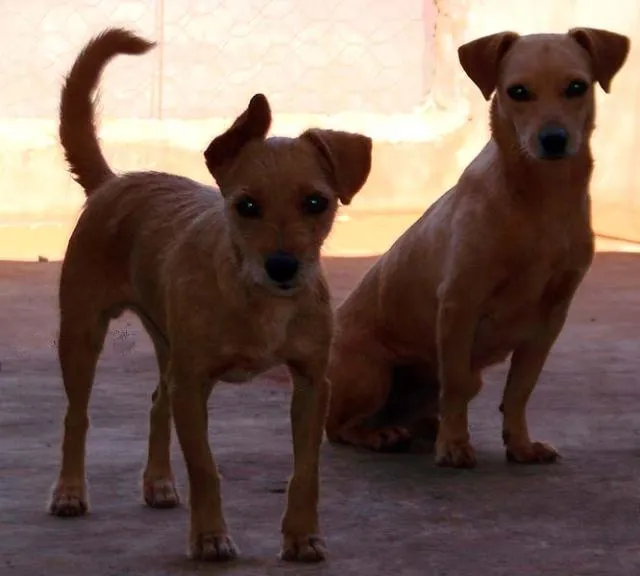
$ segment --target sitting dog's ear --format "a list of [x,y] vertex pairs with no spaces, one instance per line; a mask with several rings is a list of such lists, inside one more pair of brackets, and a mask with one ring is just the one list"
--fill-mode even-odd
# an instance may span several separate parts
[[573,28],[567,33],[574,39],[587,51],[591,59],[594,78],[601,86],[605,93],[609,93],[612,79],[625,62],[630,48],[630,39],[626,36],[601,29],[587,28]]
[[262,94],[255,94],[251,99],[247,108],[234,122],[230,128],[211,142],[204,153],[207,168],[212,176],[219,182],[220,178],[224,176],[224,172],[243,147],[250,141],[256,139],[264,139],[269,130],[271,122],[271,110],[266,97]]
[[364,185],[370,173],[372,161],[372,139],[360,134],[340,131],[317,129],[309,129],[302,134],[301,138],[311,141],[321,156],[336,189],[341,203],[347,205],[351,202],[352,198]]
[[518,33],[507,31],[482,37],[462,45],[458,49],[458,56],[460,64],[467,75],[478,87],[486,100],[489,100],[496,87],[500,62],[513,43],[519,38]]

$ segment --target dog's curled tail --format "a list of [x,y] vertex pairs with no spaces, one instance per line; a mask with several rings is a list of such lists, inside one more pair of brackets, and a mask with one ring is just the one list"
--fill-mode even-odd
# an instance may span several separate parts
[[59,112],[59,136],[70,171],[75,179],[83,188],[88,196],[99,186],[114,175],[102,153],[98,139],[95,118],[93,97],[101,75],[108,62],[118,54],[141,55],[150,50],[156,44],[137,36],[133,32],[120,28],[108,28],[90,40],[77,57],[63,85]]

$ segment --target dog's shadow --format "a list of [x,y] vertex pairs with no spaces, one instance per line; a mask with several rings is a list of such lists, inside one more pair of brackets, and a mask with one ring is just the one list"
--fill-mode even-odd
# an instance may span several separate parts
[[[323,448],[323,496],[325,506],[331,507],[344,498],[352,504],[358,501],[365,507],[387,517],[386,522],[402,522],[400,508],[418,506],[427,511],[439,508],[446,518],[450,515],[441,505],[448,505],[452,514],[465,510],[469,512],[477,508],[500,509],[501,514],[512,512],[520,523],[529,512],[536,515],[542,510],[531,503],[536,494],[548,492],[557,505],[555,490],[571,488],[580,492],[580,473],[571,460],[563,459],[553,464],[527,465],[508,463],[503,451],[478,450],[478,465],[472,469],[439,468],[433,463],[433,452],[380,453],[327,443]],[[508,498],[509,505],[506,509],[503,505]],[[366,498],[373,500],[367,505]]]

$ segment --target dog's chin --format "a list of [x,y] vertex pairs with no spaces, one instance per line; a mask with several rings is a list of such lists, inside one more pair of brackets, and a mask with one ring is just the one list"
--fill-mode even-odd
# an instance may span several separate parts
[[548,163],[554,163],[569,159],[573,154],[568,152],[560,154],[550,154],[542,150],[535,148],[534,149],[527,147],[521,149],[524,154],[524,156],[533,162]]

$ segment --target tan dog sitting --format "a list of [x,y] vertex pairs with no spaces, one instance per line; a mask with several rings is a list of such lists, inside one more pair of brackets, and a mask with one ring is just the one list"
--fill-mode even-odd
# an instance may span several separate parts
[[461,65],[488,101],[491,96],[491,139],[451,188],[380,258],[338,310],[329,372],[332,394],[326,428],[329,440],[380,450],[403,447],[412,436],[437,435],[435,460],[441,466],[472,467],[476,459],[468,434],[467,407],[482,386],[481,370],[512,356],[502,402],[504,443],[509,460],[525,463],[554,461],[558,454],[552,446],[530,439],[525,408],[549,353],[564,324],[572,298],[592,260],[594,247],[590,218],[589,186],[593,163],[589,142],[594,128],[594,82],[608,92],[612,79],[626,60],[630,39],[604,30],[581,28],[562,34],[518,35],[509,31],[477,39],[458,48]]
[[363,135],[312,129],[295,138],[265,138],[272,118],[265,96],[253,96],[246,111],[205,152],[207,166],[220,186],[220,191],[180,176],[155,172],[113,173],[102,155],[96,134],[91,96],[106,63],[117,54],[143,54],[153,45],[123,29],[109,29],[92,40],[78,56],[61,94],[60,136],[71,170],[88,195],[87,202],[69,242],[61,273],[59,357],[68,403],[64,424],[61,471],[49,505],[52,515],[73,516],[85,513],[88,505],[85,483],[85,444],[88,425],[87,409],[95,370],[110,320],[128,309],[137,313],[155,344],[160,376],[151,411],[148,460],[144,475],[144,498],[151,507],[169,507],[178,503],[170,461],[170,426],[172,414],[188,472],[190,504],[190,555],[197,559],[224,560],[238,555],[223,516],[219,477],[207,438],[207,400],[215,381],[243,382],[277,364],[286,363],[294,380],[291,410],[294,463],[282,525],[283,539],[281,555],[285,560],[314,561],[326,556],[317,518],[319,453],[329,393],[325,373],[333,329],[329,292],[320,267],[320,249],[331,228],[339,201],[348,204],[369,175],[371,160],[371,140]]

